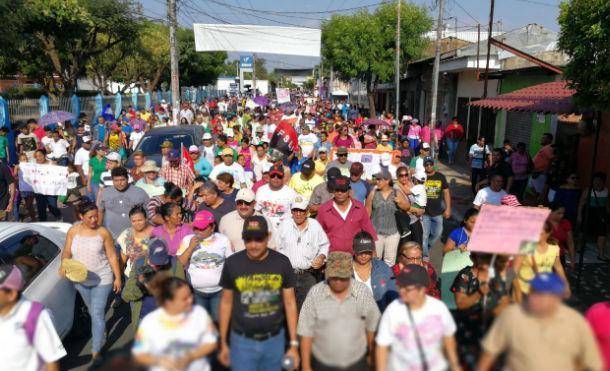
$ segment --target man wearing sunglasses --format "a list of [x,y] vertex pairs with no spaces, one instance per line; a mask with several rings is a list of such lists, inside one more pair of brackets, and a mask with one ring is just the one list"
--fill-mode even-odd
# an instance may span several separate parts
[[291,188],[284,184],[284,170],[282,165],[272,165],[269,171],[269,183],[264,185],[259,188],[256,194],[256,209],[263,215],[270,220],[272,230],[275,230],[283,220],[289,217],[290,206],[298,194]]
[[339,147],[336,152],[336,159],[332,161],[328,164],[326,168],[327,170],[334,167],[338,168],[343,176],[349,176],[349,171],[352,163],[348,159],[348,151],[346,147]]
[[[296,278],[288,257],[267,247],[271,236],[269,227],[265,218],[261,216],[250,216],[244,222],[242,234],[246,249],[232,255],[226,259],[220,281],[223,288],[219,312],[220,350],[218,357],[222,364],[235,370],[255,369],[260,370],[280,370],[283,356],[291,357],[295,368],[299,368],[299,344],[296,331],[297,317],[297,308],[294,290]],[[285,343],[285,333],[284,322],[287,323],[288,337],[290,341],[288,350],[284,355]]]

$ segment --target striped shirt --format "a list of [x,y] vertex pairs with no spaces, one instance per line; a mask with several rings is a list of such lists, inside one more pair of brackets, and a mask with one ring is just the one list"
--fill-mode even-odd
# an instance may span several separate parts
[[380,318],[380,312],[370,290],[367,286],[352,279],[350,285],[350,294],[341,302],[331,291],[326,281],[322,281],[311,288],[302,307],[299,318],[297,331],[298,335],[313,338],[312,351],[314,357],[327,366],[345,368],[355,363],[367,353],[367,332],[375,332]]
[[183,190],[188,190],[192,184],[195,178],[193,171],[188,166],[181,164],[177,167],[172,167],[170,163],[165,163],[162,167],[159,173],[160,176],[164,178],[168,181],[173,183]]
[[306,228],[301,231],[297,226],[293,219],[290,217],[281,222],[273,236],[277,251],[287,256],[295,269],[309,269],[314,259],[321,254],[328,256],[329,242],[326,234],[317,220],[308,217]]

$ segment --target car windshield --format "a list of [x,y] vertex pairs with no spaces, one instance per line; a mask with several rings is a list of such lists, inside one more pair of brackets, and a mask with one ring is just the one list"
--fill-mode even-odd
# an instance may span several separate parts
[[156,135],[144,136],[136,149],[141,150],[147,155],[157,154],[161,154],[161,144],[167,140],[173,143],[173,148],[179,149],[181,144],[187,148],[193,144],[193,139],[191,135],[184,133],[173,134],[169,134]]

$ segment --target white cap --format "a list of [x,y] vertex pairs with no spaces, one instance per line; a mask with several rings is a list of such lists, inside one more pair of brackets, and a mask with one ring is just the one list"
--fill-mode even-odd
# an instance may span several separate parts
[[322,152],[327,153],[328,151],[327,147],[326,146],[322,146],[318,148],[318,153]]
[[198,153],[200,152],[199,147],[198,147],[195,145],[191,145],[189,148],[189,153]]
[[386,135],[382,135],[381,140],[382,141],[388,141],[389,139],[390,138]]
[[207,140],[212,139],[212,135],[211,134],[206,132],[206,134],[205,132],[202,138],[203,140]]
[[83,135],[82,140],[84,143],[91,142],[91,137],[89,136],[84,136]]
[[237,194],[235,200],[238,201],[244,201],[250,203],[254,201],[255,199],[255,195],[253,191],[249,189],[245,188],[244,189],[240,189]]
[[274,165],[271,162],[267,161],[262,164],[262,173],[269,172],[271,168]]
[[309,200],[299,195],[298,195],[291,204],[291,209],[307,210],[309,202]]
[[402,120],[403,121],[408,121],[412,120],[412,117],[409,115],[403,115]]
[[426,172],[420,169],[419,169],[415,172],[414,177],[414,178],[422,182],[425,182],[427,178]]
[[430,149],[430,144],[426,142],[423,142],[421,146],[422,146],[423,149]]
[[119,162],[121,161],[121,157],[119,153],[115,152],[111,152],[106,155],[106,159],[112,161]]
[[383,152],[380,157],[381,162],[382,166],[389,166],[389,165],[391,161],[391,153],[389,152]]

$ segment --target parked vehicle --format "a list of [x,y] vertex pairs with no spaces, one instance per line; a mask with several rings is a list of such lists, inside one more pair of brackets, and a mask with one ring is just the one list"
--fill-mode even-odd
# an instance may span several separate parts
[[66,223],[22,223],[2,222],[0,226],[0,264],[15,264],[21,268],[24,273],[26,284],[23,294],[27,299],[41,303],[50,310],[53,322],[60,337],[64,338],[71,330],[74,322],[76,293],[74,286],[70,281],[58,275],[66,234],[71,225]]
[[[161,166],[161,144],[167,140],[173,143],[175,149],[180,149],[182,144],[187,149],[193,144],[198,146],[202,146],[202,139],[204,132],[204,128],[197,125],[181,125],[177,126],[157,127],[147,132],[142,138],[135,149],[143,151],[148,160],[155,160],[158,166]],[[133,154],[128,158],[127,165],[129,167],[133,165]]]

